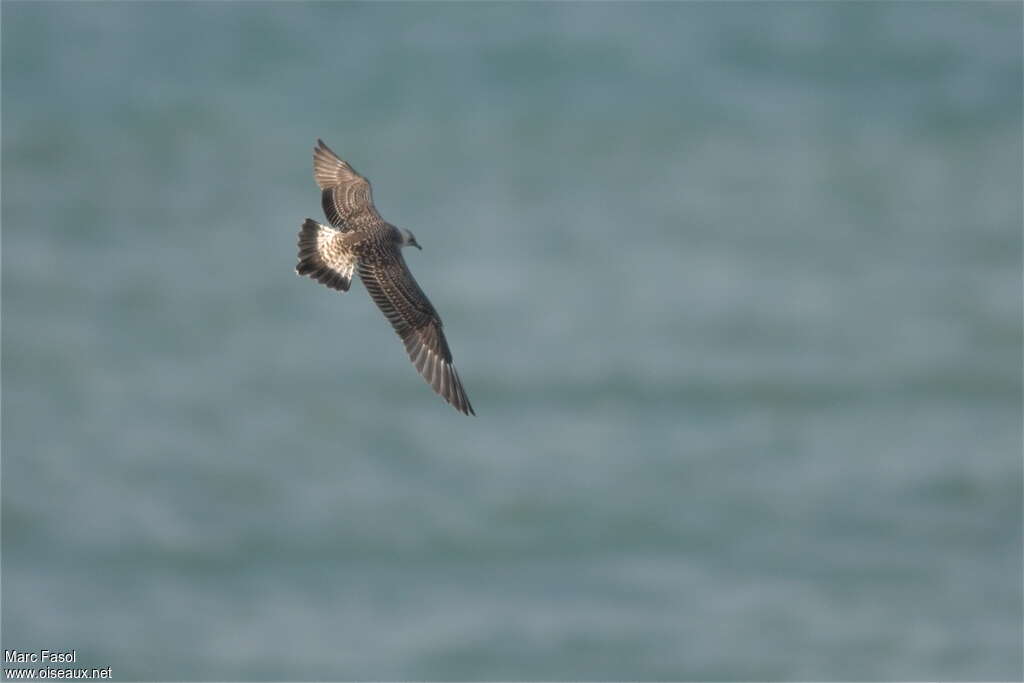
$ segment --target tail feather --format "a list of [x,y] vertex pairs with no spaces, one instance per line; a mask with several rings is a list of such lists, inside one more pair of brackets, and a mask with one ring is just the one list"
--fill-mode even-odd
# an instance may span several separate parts
[[334,229],[307,218],[300,229],[298,239],[298,263],[295,273],[310,277],[330,288],[342,291],[348,291],[350,287],[355,265],[355,256],[345,249],[342,243],[342,233]]

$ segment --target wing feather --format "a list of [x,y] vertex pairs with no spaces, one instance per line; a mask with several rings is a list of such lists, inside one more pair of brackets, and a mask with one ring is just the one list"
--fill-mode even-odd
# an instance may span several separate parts
[[350,165],[335,154],[322,140],[318,139],[318,143],[313,152],[314,177],[322,192],[322,204],[324,212],[331,224],[344,231],[353,229],[364,221],[382,221],[373,203],[371,186],[368,180],[357,173]]
[[452,363],[452,356],[442,329],[443,325],[438,314],[411,274],[401,254],[396,247],[380,254],[375,258],[360,257],[357,265],[360,276],[368,292],[403,341],[407,354],[419,373],[436,392],[456,409],[467,415],[476,415]]

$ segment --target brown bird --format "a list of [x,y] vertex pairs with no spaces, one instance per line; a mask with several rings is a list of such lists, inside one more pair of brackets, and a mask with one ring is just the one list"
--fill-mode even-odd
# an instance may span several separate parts
[[407,267],[401,249],[407,245],[422,249],[410,231],[398,228],[382,219],[374,205],[369,182],[319,140],[313,154],[314,178],[321,189],[323,210],[332,228],[307,218],[299,231],[297,274],[308,276],[332,289],[348,291],[356,270],[370,295],[403,341],[408,355],[419,372],[435,391],[457,410],[468,415],[475,415],[452,361],[452,356],[442,329],[441,319]]

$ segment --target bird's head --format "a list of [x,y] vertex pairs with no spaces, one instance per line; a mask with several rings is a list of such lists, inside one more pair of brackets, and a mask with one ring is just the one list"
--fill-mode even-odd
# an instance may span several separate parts
[[402,247],[412,246],[422,250],[422,247],[418,243],[412,232],[406,229],[400,229],[401,239],[402,239],[401,244]]

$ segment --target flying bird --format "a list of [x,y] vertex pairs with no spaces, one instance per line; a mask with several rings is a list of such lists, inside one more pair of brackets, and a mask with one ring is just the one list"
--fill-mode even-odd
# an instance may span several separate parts
[[330,149],[323,141],[318,139],[313,155],[314,177],[322,192],[322,206],[330,227],[307,217],[299,232],[297,274],[307,276],[331,288],[343,292],[348,291],[356,271],[370,295],[404,343],[406,351],[417,370],[436,392],[457,410],[467,415],[475,415],[454,365],[440,317],[413,277],[402,255],[402,247],[411,246],[422,249],[410,231],[398,228],[382,219],[373,203],[370,183]]

